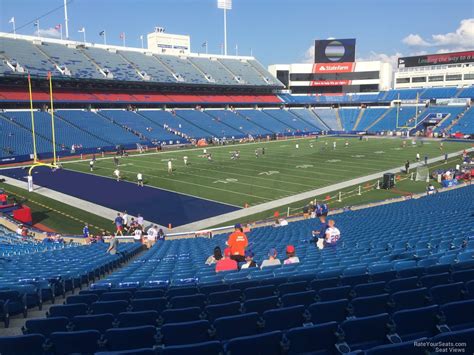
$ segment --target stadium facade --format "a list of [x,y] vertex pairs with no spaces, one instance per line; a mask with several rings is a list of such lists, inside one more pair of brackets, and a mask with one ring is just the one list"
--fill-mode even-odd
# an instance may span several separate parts
[[466,87],[474,84],[474,51],[466,51],[462,52],[457,52],[437,54],[431,54],[398,58],[398,69],[395,74],[395,78],[394,82],[395,88],[412,88],[435,87]]

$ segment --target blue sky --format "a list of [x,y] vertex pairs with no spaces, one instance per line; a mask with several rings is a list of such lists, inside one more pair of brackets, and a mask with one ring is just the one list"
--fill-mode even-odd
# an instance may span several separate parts
[[[233,54],[236,43],[240,54],[249,54],[251,48],[256,57],[264,64],[298,62],[311,60],[311,45],[315,39],[356,37],[357,41],[357,57],[365,59],[384,59],[393,61],[396,56],[448,50],[474,49],[474,0],[341,0],[337,1],[315,0],[233,0],[233,8],[228,14],[228,52]],[[209,52],[220,53],[220,46],[223,41],[223,13],[216,7],[217,0],[72,0],[68,8],[70,35],[72,39],[82,40],[82,34],[77,31],[85,26],[88,41],[101,43],[100,30],[106,30],[109,43],[121,45],[120,33],[125,32],[128,46],[140,46],[139,35],[148,33],[156,26],[163,26],[168,33],[190,34],[193,51],[203,51],[201,44],[206,40],[209,44]],[[0,0],[0,31],[7,32],[11,31],[10,19],[13,15],[20,34],[34,34],[33,24],[20,27],[53,9],[62,5],[63,0]],[[63,22],[63,11],[59,10],[39,20],[41,28],[54,35],[54,26]]]

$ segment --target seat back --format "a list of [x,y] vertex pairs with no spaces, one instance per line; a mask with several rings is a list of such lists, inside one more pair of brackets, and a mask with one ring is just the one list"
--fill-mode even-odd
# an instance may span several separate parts
[[85,331],[61,332],[55,332],[50,335],[50,340],[53,346],[55,354],[60,354],[83,353],[85,354],[90,353],[94,353],[99,350],[99,346],[98,342],[101,336],[99,332],[94,330],[89,330]]
[[52,318],[38,319],[30,319],[25,322],[25,334],[40,334],[46,337],[48,337],[51,333],[56,332],[66,331],[66,328],[70,320],[66,317],[50,317]]
[[265,311],[263,314],[263,318],[265,323],[264,327],[265,331],[284,330],[292,328],[301,326],[305,321],[304,316],[304,306],[300,305],[298,306],[288,307],[284,308]]
[[299,327],[290,329],[286,334],[286,337],[289,342],[289,347],[288,354],[294,354],[311,353],[328,349],[333,349],[337,339],[335,334],[338,327],[338,322],[329,322],[321,324],[305,327]]
[[0,337],[0,354],[5,355],[16,355],[21,354],[38,355],[42,355],[44,351],[43,346],[45,339],[44,335],[38,334],[27,334],[29,335],[13,336],[8,336]]
[[140,326],[142,327],[119,328],[114,328],[107,330],[105,334],[106,346],[108,350],[113,351],[128,350],[144,348],[152,348],[156,343],[156,329],[152,326]]
[[258,323],[259,318],[258,313],[254,312],[252,313],[247,313],[239,315],[219,318],[214,321],[214,326],[216,330],[216,335],[219,340],[228,340],[232,338],[253,335],[259,332]]
[[393,314],[392,318],[396,326],[396,333],[404,340],[410,340],[425,336],[432,336],[436,331],[436,326],[438,322],[437,316],[438,312],[438,305],[433,305],[421,308],[398,311]]
[[93,315],[77,316],[73,317],[72,322],[73,328],[75,331],[90,330],[96,330],[104,334],[106,330],[112,328],[114,320],[114,315],[110,314],[100,314],[98,315]]
[[176,323],[169,323],[162,326],[160,330],[161,337],[161,341],[165,346],[174,345],[180,345],[197,343],[204,342],[208,341],[210,337],[209,333],[210,323],[205,320],[199,320],[199,321]]
[[78,315],[84,315],[87,313],[88,309],[88,305],[86,304],[76,303],[78,304],[57,305],[51,306],[47,314],[51,317],[58,317],[62,316],[66,317],[71,318]]
[[149,325],[153,326],[157,326],[157,321],[159,317],[159,313],[156,311],[140,311],[138,312],[128,312],[120,313],[117,318],[119,326],[120,328],[129,327],[133,327]]

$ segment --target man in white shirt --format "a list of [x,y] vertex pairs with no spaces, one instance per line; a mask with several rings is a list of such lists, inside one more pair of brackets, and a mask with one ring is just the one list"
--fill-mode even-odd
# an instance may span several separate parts
[[149,249],[155,244],[158,233],[158,230],[156,225],[154,226],[148,230],[147,235],[147,248]]
[[144,219],[139,213],[137,216],[137,222],[143,229]]
[[142,230],[139,228],[138,228],[134,231],[133,235],[134,237],[134,241],[136,242],[140,242],[142,237]]
[[333,220],[329,220],[328,223],[328,227],[326,230],[324,245],[325,246],[335,246],[340,238],[340,233],[339,229],[335,227],[335,221]]
[[139,187],[143,187],[143,177],[142,173],[137,173],[137,184]]
[[281,261],[277,258],[277,253],[276,249],[273,248],[269,250],[268,256],[269,258],[268,259],[263,261],[261,264],[260,268],[263,269],[264,267],[275,266],[281,265]]
[[187,166],[188,164],[188,157],[186,156],[183,157],[184,165]]
[[90,171],[93,172],[94,166],[94,160],[91,160],[89,163],[90,167]]
[[172,163],[171,159],[169,159],[167,164],[168,166],[168,174],[172,174],[173,170]]
[[127,212],[128,211],[124,211],[123,215],[122,216],[124,227],[128,227],[129,217],[129,216]]

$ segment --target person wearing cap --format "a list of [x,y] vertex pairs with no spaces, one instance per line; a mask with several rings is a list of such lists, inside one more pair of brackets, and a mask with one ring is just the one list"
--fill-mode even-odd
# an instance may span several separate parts
[[285,265],[290,264],[299,263],[300,261],[298,257],[296,256],[295,247],[292,245],[288,245],[286,248],[287,259],[283,261]]
[[246,269],[254,267],[258,267],[258,266],[254,260],[253,261],[254,255],[253,251],[249,250],[246,250],[245,253],[245,262],[241,267],[241,269]]
[[281,265],[281,261],[277,258],[277,252],[275,248],[273,248],[269,250],[268,256],[269,258],[268,259],[263,261],[260,268],[263,269],[264,267],[275,266]]
[[225,271],[238,270],[238,265],[237,261],[233,260],[231,257],[231,249],[227,247],[224,251],[224,257],[218,261],[217,260],[215,271],[218,272]]
[[242,262],[245,261],[245,249],[248,245],[248,241],[247,236],[243,233],[242,228],[240,224],[236,224],[234,228],[235,228],[234,232],[230,235],[228,239],[226,245],[230,248],[232,260],[233,259],[238,262]]

